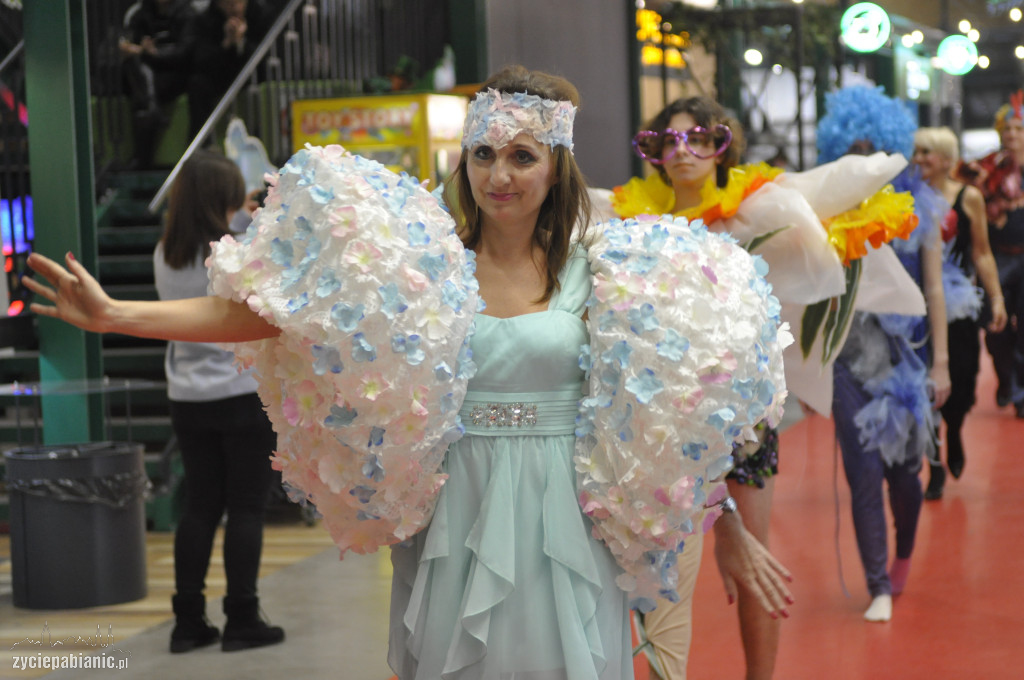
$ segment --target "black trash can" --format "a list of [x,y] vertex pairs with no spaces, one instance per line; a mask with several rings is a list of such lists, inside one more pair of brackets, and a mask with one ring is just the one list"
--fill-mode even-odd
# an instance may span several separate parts
[[10,502],[10,517],[13,605],[31,609],[67,609],[114,604],[140,599],[146,596],[145,533],[145,499],[149,484],[144,467],[143,444],[120,442],[95,443],[17,448],[5,453],[6,479]]

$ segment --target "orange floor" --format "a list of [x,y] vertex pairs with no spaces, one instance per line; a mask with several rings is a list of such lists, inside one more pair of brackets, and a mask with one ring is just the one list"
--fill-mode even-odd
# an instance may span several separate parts
[[[1015,419],[1011,408],[998,409],[994,402],[994,378],[988,356],[984,356],[977,403],[963,427],[967,464],[961,480],[947,482],[944,499],[924,503],[908,587],[895,601],[893,620],[886,624],[866,623],[861,616],[869,601],[853,535],[848,488],[837,458],[831,420],[812,416],[782,434],[779,475],[772,520],[772,550],[795,575],[793,590],[797,601],[783,625],[776,675],[777,680],[972,679],[996,680],[1024,678],[1024,664],[1020,655],[1024,623],[1024,420]],[[696,591],[694,644],[689,669],[690,680],[742,680],[744,667],[734,606],[728,607],[709,543]]]
[[[994,402],[994,377],[988,357],[984,355],[977,404],[963,427],[967,463],[961,480],[948,480],[943,500],[924,502],[910,578],[905,592],[895,600],[893,620],[883,624],[865,622],[861,617],[869,602],[853,534],[848,489],[838,462],[831,420],[812,416],[781,435],[781,473],[777,482],[771,537],[773,551],[796,576],[792,589],[797,600],[784,624],[774,680],[1020,680],[1024,675],[1021,652],[1024,627],[1024,420],[1015,419],[1011,408],[998,409]],[[706,546],[694,607],[694,639],[688,675],[690,680],[743,680],[744,666],[735,608],[728,606],[713,558],[713,539]],[[637,678],[647,678],[647,668],[640,667]]]

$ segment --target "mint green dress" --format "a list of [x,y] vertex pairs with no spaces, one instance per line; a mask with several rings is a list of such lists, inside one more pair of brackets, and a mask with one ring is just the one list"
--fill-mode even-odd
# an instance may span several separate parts
[[585,378],[578,364],[579,347],[589,340],[583,316],[591,281],[585,253],[580,248],[568,260],[547,311],[503,319],[478,314],[471,346],[478,367],[460,414],[467,434],[448,449],[445,465],[449,478],[441,491],[431,526],[391,553],[394,567],[389,662],[401,680],[620,680],[633,678],[627,598],[614,582],[620,571],[606,546],[591,536],[591,527],[578,506],[573,458],[575,417]]

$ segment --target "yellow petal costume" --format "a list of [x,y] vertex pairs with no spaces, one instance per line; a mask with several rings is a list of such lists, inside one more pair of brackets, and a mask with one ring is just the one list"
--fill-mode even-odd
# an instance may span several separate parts
[[623,218],[646,214],[673,214],[704,221],[712,231],[728,232],[750,251],[763,257],[769,265],[768,280],[782,305],[782,318],[790,323],[797,340],[785,353],[786,382],[791,392],[823,415],[830,413],[832,396],[831,364],[844,342],[850,316],[854,310],[924,315],[924,299],[886,242],[909,235],[917,223],[910,194],[894,192],[888,182],[908,164],[902,156],[877,153],[870,156],[847,156],[805,172],[787,173],[763,163],[731,167],[726,188],[717,187],[712,177],[702,189],[700,205],[676,212],[674,192],[658,175],[634,179],[614,189],[609,199],[614,213]]

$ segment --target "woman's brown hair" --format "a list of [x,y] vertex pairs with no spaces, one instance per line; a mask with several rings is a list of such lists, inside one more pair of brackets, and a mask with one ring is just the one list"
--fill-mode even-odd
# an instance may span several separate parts
[[[729,168],[737,166],[745,149],[745,141],[741,125],[714,100],[703,96],[676,99],[664,108],[650,121],[645,129],[660,133],[667,129],[673,116],[682,113],[689,114],[699,126],[712,130],[719,125],[726,125],[732,131],[732,140],[728,148],[719,156],[716,168],[716,182],[718,187],[723,188],[727,185]],[[652,144],[651,153],[660,159],[662,139],[658,137]],[[664,183],[672,185],[662,165],[654,165]],[[715,137],[716,144],[721,143],[725,138]]]
[[173,269],[183,269],[193,265],[200,253],[204,259],[210,254],[210,243],[229,233],[229,213],[242,208],[246,198],[244,180],[236,163],[214,151],[198,150],[184,163],[170,190],[164,230],[161,240],[165,263]]
[[[546,279],[545,290],[538,302],[548,301],[558,285],[558,275],[567,260],[574,231],[581,239],[590,220],[591,205],[585,179],[570,150],[560,145],[553,149],[554,182],[541,207],[534,233],[534,240],[546,254]],[[570,101],[575,107],[579,105],[579,92],[569,81],[561,77],[515,65],[507,67],[490,77],[480,88],[481,92],[491,88],[504,93],[524,93],[556,101]],[[460,236],[466,248],[473,249],[479,244],[481,236],[481,222],[478,207],[473,197],[466,169],[469,150],[463,150],[457,167],[445,182],[446,202],[453,208]]]

